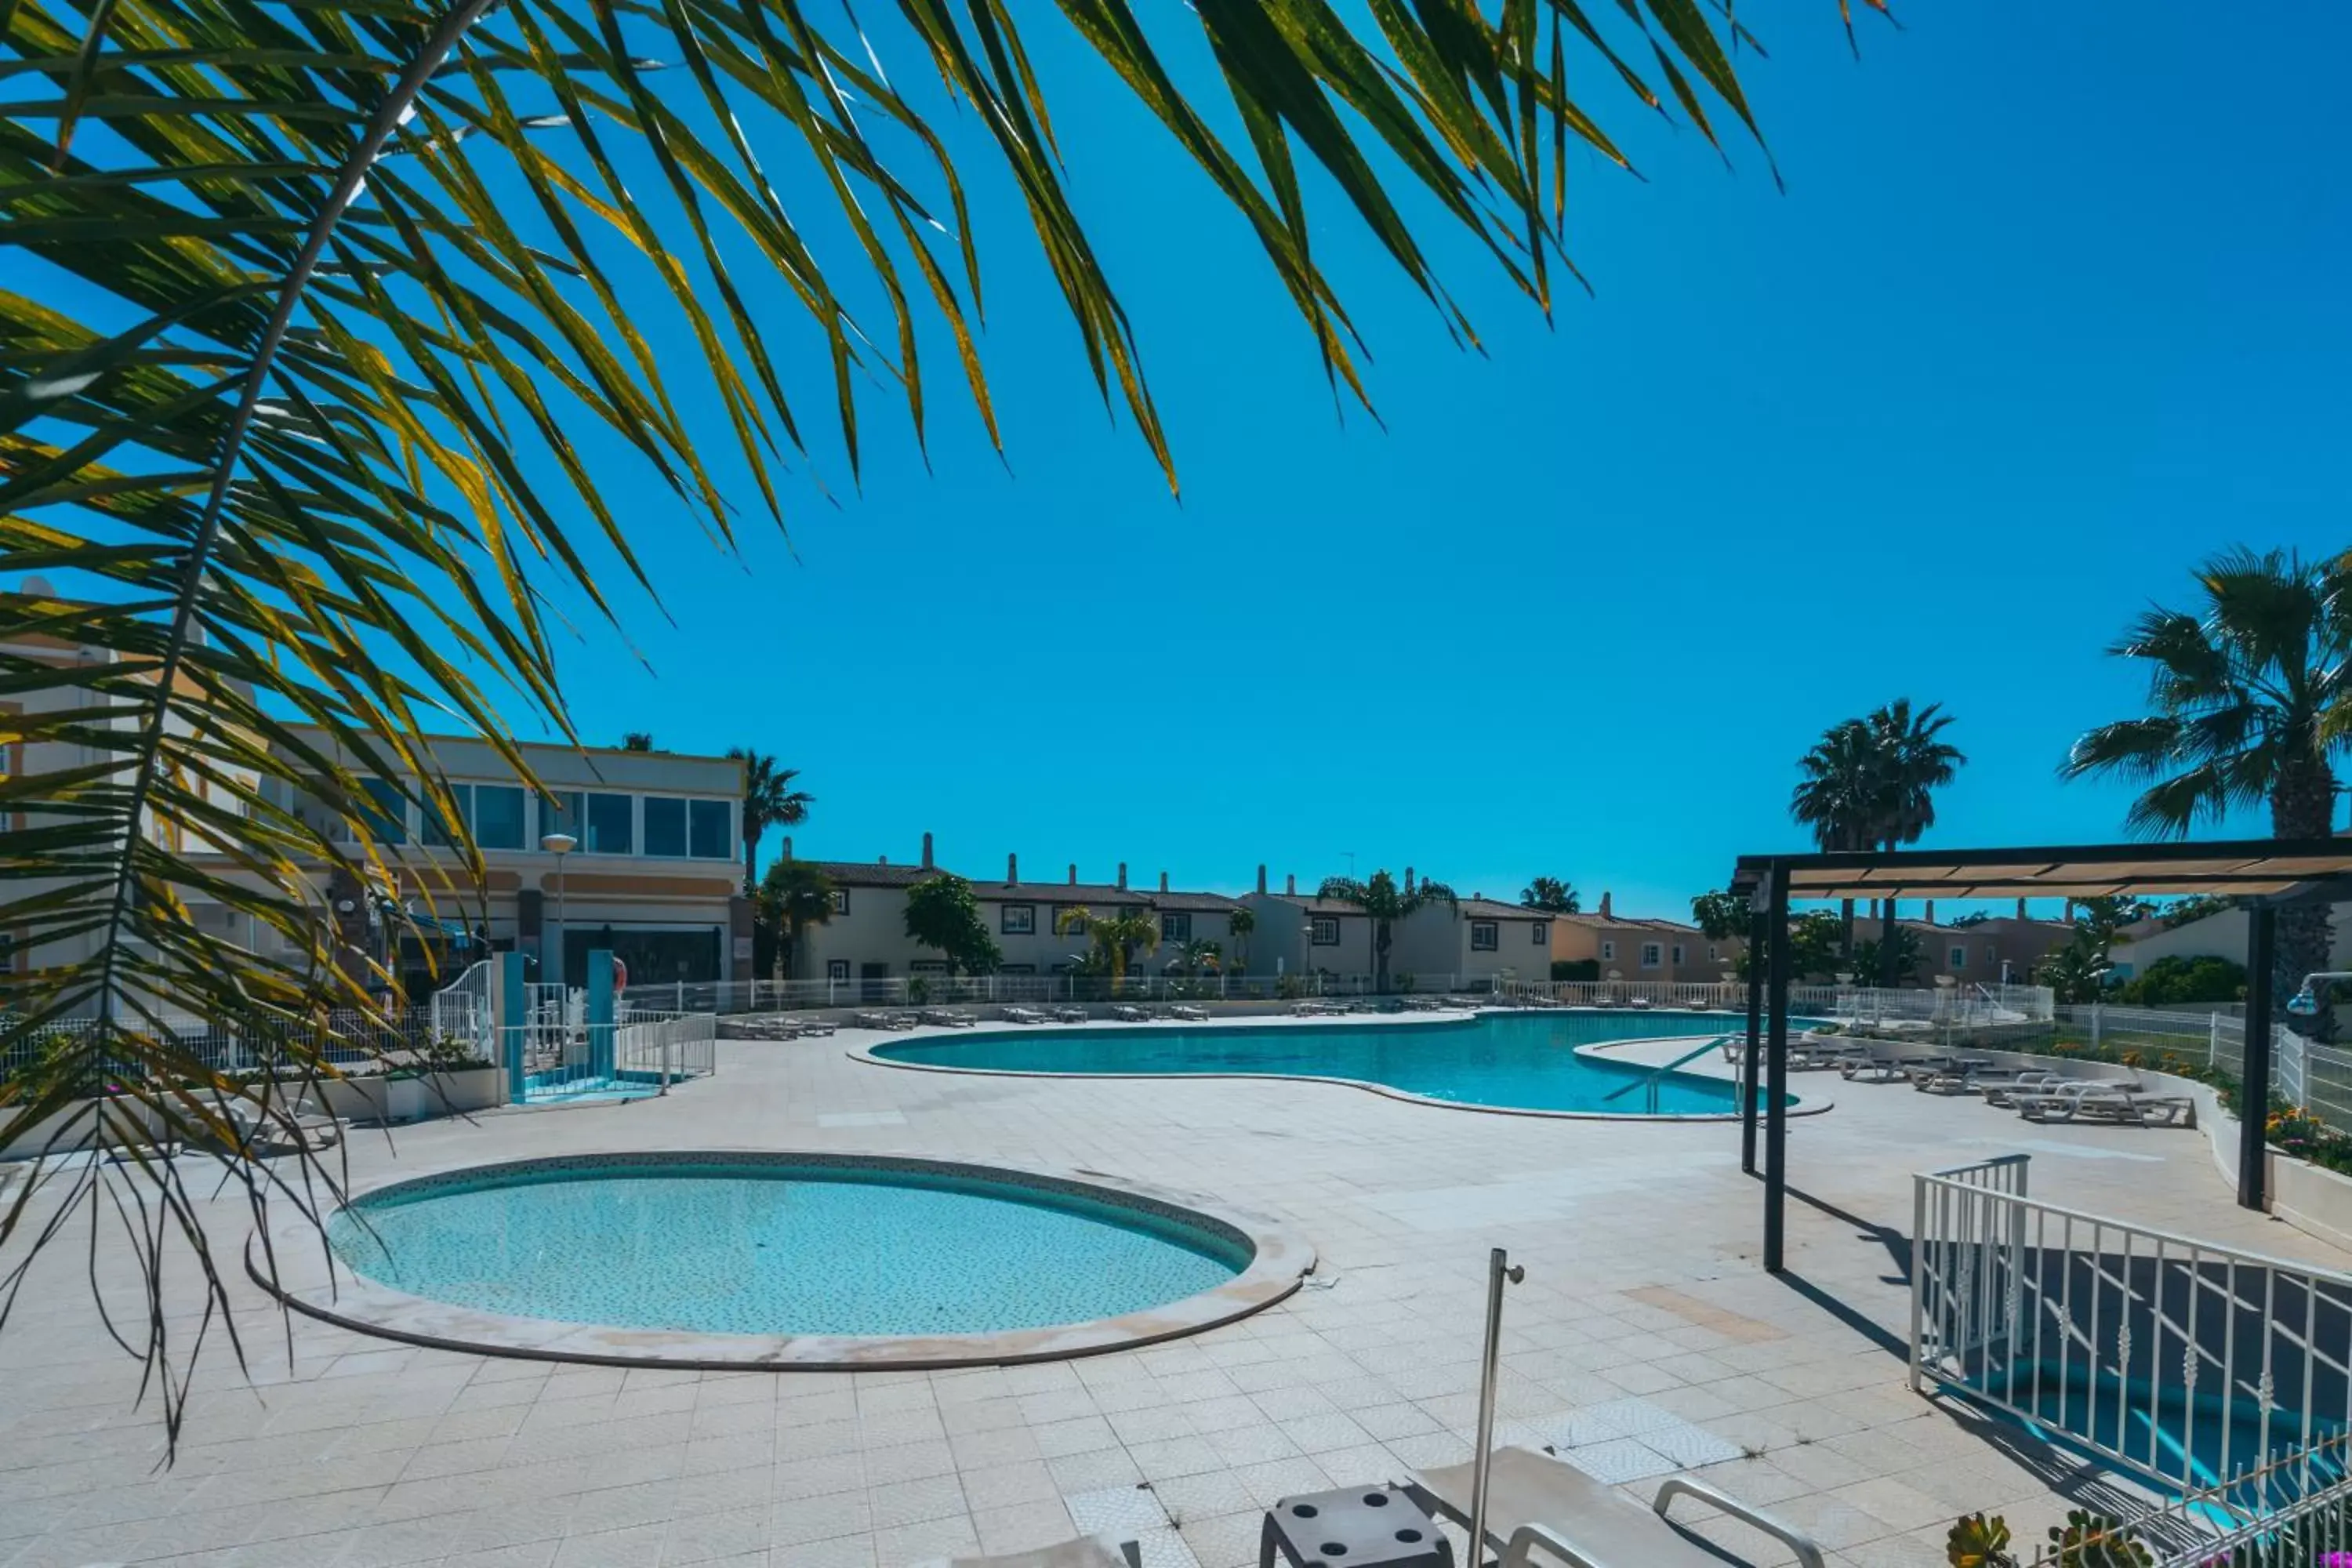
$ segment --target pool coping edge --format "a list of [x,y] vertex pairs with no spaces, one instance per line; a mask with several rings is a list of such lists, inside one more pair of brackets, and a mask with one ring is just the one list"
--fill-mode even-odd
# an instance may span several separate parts
[[717,1146],[670,1150],[620,1150],[493,1162],[455,1162],[392,1173],[346,1190],[338,1209],[386,1189],[450,1175],[573,1163],[646,1161],[650,1157],[906,1170],[1055,1189],[1119,1207],[1167,1212],[1234,1235],[1251,1249],[1251,1259],[1234,1278],[1206,1291],[1116,1317],[987,1333],[920,1336],[776,1335],[636,1329],[509,1315],[413,1295],[359,1276],[321,1245],[320,1226],[306,1217],[272,1226],[266,1256],[257,1226],[246,1239],[247,1277],[287,1308],[354,1331],[436,1349],[514,1358],[685,1370],[803,1372],[951,1369],[1063,1360],[1157,1344],[1240,1321],[1287,1299],[1318,1266],[1316,1249],[1286,1223],[1206,1197],[1103,1173],[940,1159],[929,1155]]

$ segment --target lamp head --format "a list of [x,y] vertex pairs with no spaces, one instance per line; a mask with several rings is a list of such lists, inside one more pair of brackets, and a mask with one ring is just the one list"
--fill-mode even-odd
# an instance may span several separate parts
[[542,835],[540,842],[541,850],[560,856],[569,853],[578,847],[578,839],[572,835],[558,832]]
[[2307,979],[2303,986],[2285,1005],[2285,1010],[2290,1014],[2301,1016],[2309,1016],[2316,1014],[2320,1008],[2313,984]]

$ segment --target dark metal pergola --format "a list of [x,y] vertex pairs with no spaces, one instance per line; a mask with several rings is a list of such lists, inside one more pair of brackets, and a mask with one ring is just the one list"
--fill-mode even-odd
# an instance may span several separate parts
[[[2201,894],[2236,898],[2249,908],[2246,1018],[2254,1025],[2271,1016],[2276,910],[2312,900],[2352,898],[2352,841],[2268,839],[1948,850],[1847,851],[1739,857],[1732,889],[1748,895],[1752,917],[1742,1123],[1743,1170],[1757,1174],[1759,1099],[1763,1123],[1764,1264],[1769,1273],[1782,1270],[1786,1180],[1786,1111],[1790,901],[1863,899],[2091,898],[2119,894],[2158,896]],[[2264,1128],[2268,1118],[2272,1047],[2270,1029],[2252,1026],[2245,1030],[2243,1126],[2254,1130],[2240,1141],[2239,1202],[2249,1209],[2264,1207]]]

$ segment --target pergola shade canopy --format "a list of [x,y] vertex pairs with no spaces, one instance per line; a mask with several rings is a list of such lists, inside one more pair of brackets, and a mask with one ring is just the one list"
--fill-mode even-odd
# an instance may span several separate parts
[[[1742,1169],[1757,1174],[1757,1121],[1763,1120],[1764,1267],[1776,1274],[1783,1268],[1791,901],[1884,899],[1891,924],[1895,900],[2000,897],[2084,899],[2114,895],[2206,895],[2243,899],[2248,911],[2245,1016],[2259,1023],[2272,1018],[2275,930],[2280,906],[2315,899],[2352,900],[2352,837],[2120,844],[1973,850],[1843,851],[1740,857],[1731,886],[1750,898],[1750,947],[1766,960],[1750,965],[1748,1033],[1742,1076]],[[2270,1109],[2271,1029],[2255,1026],[2244,1031],[2242,1100],[2246,1123],[2265,1125]],[[2239,1202],[2251,1210],[2264,1209],[2267,1181],[2264,1140],[2240,1139]]]
[[2352,840],[2265,840],[2146,843],[1965,851],[1847,851],[1740,857],[1732,887],[1744,892],[1760,886],[1772,867],[1780,868],[1790,900],[1860,898],[1968,899],[2013,896],[2080,899],[2122,894],[2287,898],[2328,887],[2352,897]]

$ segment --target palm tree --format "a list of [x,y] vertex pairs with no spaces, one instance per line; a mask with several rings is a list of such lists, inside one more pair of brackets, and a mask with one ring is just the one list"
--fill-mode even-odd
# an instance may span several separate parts
[[1236,906],[1228,915],[1228,934],[1234,945],[1233,971],[1237,973],[1246,973],[1248,940],[1255,929],[1255,912],[1246,906]]
[[[71,659],[10,658],[0,745],[69,740],[82,763],[0,778],[18,868],[0,919],[28,962],[10,993],[13,1032],[94,1018],[56,1066],[14,1075],[0,1100],[0,1133],[66,1111],[89,1072],[120,1062],[126,1091],[80,1113],[98,1142],[209,1148],[257,1203],[273,1177],[205,1099],[259,1093],[187,1055],[158,1018],[189,1013],[227,1033],[289,1037],[291,1070],[328,1069],[347,1045],[294,1026],[345,1005],[373,1016],[385,976],[338,940],[328,880],[381,883],[409,850],[383,833],[380,786],[448,816],[426,722],[478,734],[535,787],[513,737],[525,723],[572,735],[548,605],[581,603],[618,623],[592,563],[609,559],[650,588],[645,548],[689,514],[727,551],[744,515],[785,520],[835,486],[786,471],[814,447],[857,479],[876,395],[900,402],[919,441],[940,375],[920,352],[940,342],[992,441],[998,424],[975,332],[982,263],[1012,230],[1034,233],[1088,374],[1174,487],[1174,465],[1126,312],[1071,198],[1048,99],[1031,37],[1100,58],[1247,227],[1336,389],[1365,402],[1359,321],[1321,264],[1333,205],[1353,211],[1459,342],[1478,341],[1432,258],[1467,252],[1549,314],[1565,256],[1565,171],[1588,153],[1630,168],[1582,89],[1591,62],[1715,142],[1717,123],[1757,132],[1733,60],[1751,35],[1727,12],[1653,5],[1664,26],[1573,0],[1543,6],[1379,6],[1367,18],[1306,3],[1131,9],[961,3],[893,7],[890,32],[869,39],[850,7],[794,0],[618,7],[573,0],[333,0],[287,10],[168,0],[15,0],[0,38],[10,58],[8,238],[27,254],[0,290],[10,375],[0,387],[0,542],[15,563],[74,584],[0,597],[0,642],[75,647]],[[19,1203],[0,1211],[0,1251],[36,1212],[35,1247],[70,1232],[76,1208],[174,1215],[222,1321],[236,1321],[194,1201],[121,1185],[177,1182],[178,1169],[93,1163],[58,1194],[66,1215]],[[184,1387],[162,1306],[144,1352],[175,1435]],[[249,952],[185,913],[204,901],[272,936]],[[146,1280],[161,1280],[165,1231],[128,1221]],[[665,508],[615,502],[613,483],[656,479]],[[340,1173],[305,1155],[303,1176],[331,1206]],[[299,780],[303,809],[252,782]]]
[[1578,913],[1580,907],[1580,895],[1568,884],[1560,879],[1539,876],[1532,879],[1530,884],[1523,889],[1520,901],[1523,906],[1552,913]]
[[[2147,668],[2151,714],[2099,726],[2078,739],[2059,771],[2063,778],[2108,773],[2145,786],[2126,812],[2126,827],[2139,837],[2185,837],[2200,821],[2218,823],[2231,812],[2266,807],[2275,837],[2321,839],[2332,834],[2336,787],[2333,761],[2352,733],[2352,568],[2344,558],[2310,563],[2293,552],[2258,552],[2242,546],[2208,560],[2196,574],[2202,602],[2193,610],[2151,606],[2108,651]],[[2332,940],[2329,909],[2325,903],[2304,903],[2279,910],[2273,993],[2278,1012],[2306,973],[2326,969]]]
[[1431,879],[1400,887],[1384,868],[1363,882],[1347,878],[1327,878],[1318,893],[1319,898],[1353,904],[1373,921],[1375,989],[1384,994],[1388,989],[1389,962],[1395,923],[1438,901],[1458,910],[1458,899],[1450,888]]
[[[1851,718],[1830,728],[1799,761],[1801,776],[1791,795],[1790,809],[1793,819],[1811,829],[1818,847],[1828,852],[1871,848],[1875,842],[1878,810],[1878,755],[1866,721]],[[1850,960],[1854,949],[1854,899],[1845,898],[1841,906],[1841,950]]]
[[1124,980],[1135,952],[1157,947],[1161,939],[1160,925],[1151,910],[1139,906],[1124,907],[1107,917],[1097,917],[1084,905],[1060,910],[1055,919],[1056,934],[1066,934],[1074,931],[1088,933],[1102,967],[1116,985]]
[[771,866],[755,896],[756,913],[776,935],[776,977],[780,982],[792,978],[801,938],[808,926],[828,923],[835,910],[835,883],[823,870],[805,861],[781,858]]
[[1179,949],[1178,961],[1186,976],[1196,976],[1205,971],[1214,973],[1221,968],[1222,951],[1219,943],[1211,939],[1196,938],[1187,942]]
[[778,767],[774,757],[746,747],[730,748],[726,756],[744,763],[744,784],[741,835],[745,859],[745,887],[747,891],[756,885],[757,846],[769,826],[793,826],[805,822],[814,795],[792,787],[800,770]]
[[[1933,791],[1951,783],[1966,756],[1938,737],[1953,720],[1940,712],[1940,704],[1930,704],[1915,714],[1907,697],[1875,710],[1864,721],[1876,758],[1878,805],[1874,828],[1882,847],[1890,850],[1918,841],[1935,822]],[[1901,950],[1895,921],[1895,900],[1882,900],[1882,932],[1876,953],[1879,984],[1892,986]]]

